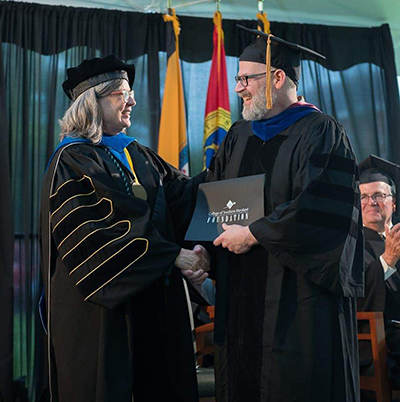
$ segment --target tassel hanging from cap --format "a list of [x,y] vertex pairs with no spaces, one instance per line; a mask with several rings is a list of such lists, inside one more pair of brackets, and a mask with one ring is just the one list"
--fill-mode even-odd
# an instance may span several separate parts
[[271,38],[272,34],[268,35],[266,53],[266,109],[270,110],[273,106],[272,95],[272,85],[271,64]]
[[258,0],[258,12],[256,16],[258,20],[257,29],[262,32],[268,35],[266,53],[266,107],[269,111],[273,106],[272,97],[272,88],[271,65],[271,36],[272,36],[270,28],[270,23],[267,18],[267,14],[263,10],[263,6],[264,0]]
[[263,32],[269,34],[271,33],[270,27],[270,23],[267,18],[267,13],[261,12],[259,13],[257,13],[258,25],[258,29]]

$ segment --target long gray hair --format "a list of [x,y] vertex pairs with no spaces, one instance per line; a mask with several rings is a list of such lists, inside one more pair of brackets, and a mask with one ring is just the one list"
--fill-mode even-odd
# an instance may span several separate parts
[[66,111],[63,117],[59,122],[61,129],[60,140],[67,136],[77,138],[85,138],[90,140],[95,144],[101,142],[103,131],[103,123],[102,114],[98,99],[108,95],[112,92],[119,89],[123,83],[123,79],[114,79],[100,84],[87,90],[77,97]]

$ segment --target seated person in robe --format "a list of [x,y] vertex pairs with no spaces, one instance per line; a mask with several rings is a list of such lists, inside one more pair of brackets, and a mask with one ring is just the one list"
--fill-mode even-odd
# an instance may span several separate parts
[[[359,165],[361,173],[360,178],[360,186],[362,213],[364,227],[365,245],[365,297],[358,299],[358,311],[372,311],[384,313],[386,336],[386,341],[389,348],[388,362],[390,377],[400,387],[400,275],[398,271],[400,255],[400,223],[393,225],[393,216],[396,210],[396,191],[395,180],[399,166],[372,155]],[[367,367],[373,362],[369,344],[363,343],[360,346],[360,364]]]

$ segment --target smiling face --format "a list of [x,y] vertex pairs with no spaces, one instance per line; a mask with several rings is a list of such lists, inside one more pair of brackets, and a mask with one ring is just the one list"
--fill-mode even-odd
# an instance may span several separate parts
[[[245,120],[258,120],[266,118],[267,112],[265,105],[266,105],[266,99],[265,95],[266,81],[265,75],[261,75],[258,77],[248,79],[248,84],[245,88],[240,81],[238,82],[235,88],[237,95],[243,99],[243,106],[242,115]],[[239,69],[238,76],[244,76],[261,73],[265,72],[265,65],[260,63],[241,61],[239,64]]]
[[[367,227],[378,232],[384,232],[385,224],[390,223],[392,215],[396,208],[393,197],[386,197],[383,201],[378,203],[369,198],[367,203],[362,206],[362,212],[363,224]],[[381,182],[372,182],[370,183],[360,184],[360,190],[361,196],[366,195],[370,196],[377,193],[391,194],[391,188],[387,183]]]
[[[251,78],[248,79],[248,84],[245,88],[239,81],[234,89],[237,95],[243,99],[243,106],[242,115],[245,120],[259,120],[267,118],[272,114],[271,110],[266,110],[266,79],[265,74],[257,77]],[[239,64],[239,69],[238,76],[246,76],[256,74],[265,73],[266,68],[264,64],[246,61],[241,61]],[[277,98],[276,87],[272,84],[272,99],[274,105]]]
[[[131,126],[130,116],[132,107],[136,105],[136,101],[130,97],[127,103],[126,101],[125,103],[123,95],[118,93],[108,95],[99,99],[99,102],[102,113],[103,127],[104,132],[110,135],[114,135]],[[124,79],[121,85],[114,93],[123,90],[130,91],[129,83]]]

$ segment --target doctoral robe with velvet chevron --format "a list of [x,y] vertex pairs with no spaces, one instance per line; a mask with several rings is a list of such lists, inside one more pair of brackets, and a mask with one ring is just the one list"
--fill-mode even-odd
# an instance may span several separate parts
[[[363,295],[363,242],[357,172],[355,157],[343,128],[332,118],[320,112],[311,112],[272,137],[267,132],[265,141],[253,132],[251,122],[239,121],[232,127],[218,152],[207,178],[212,181],[265,173],[265,216],[249,226],[259,244],[243,255],[229,254],[224,262],[217,264],[216,273],[217,284],[216,335],[222,351],[226,350],[226,365],[221,364],[218,372],[220,401],[241,402],[356,402],[359,396],[355,297]],[[223,332],[227,342],[223,346]],[[216,254],[221,262],[225,258]]]
[[120,162],[118,167],[103,147],[86,144],[69,144],[56,152],[44,179],[41,213],[41,235],[42,267],[46,298],[51,392],[53,401],[78,402],[143,402],[167,400],[190,402],[198,401],[192,338],[181,273],[173,264],[181,248],[175,244],[168,208],[184,210],[179,203],[186,206],[186,213],[190,213],[195,185],[152,152],[135,141],[127,147],[138,179],[147,191],[147,200],[128,194],[126,185],[131,185],[134,178],[130,171]]

